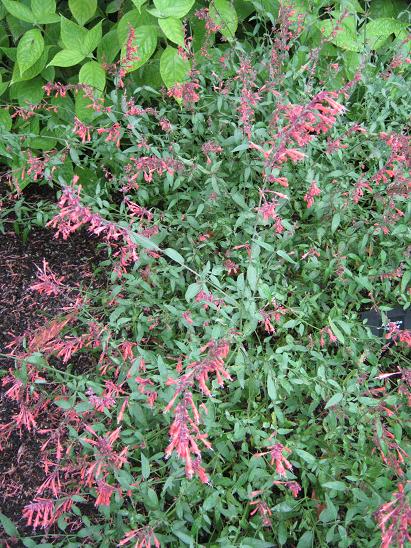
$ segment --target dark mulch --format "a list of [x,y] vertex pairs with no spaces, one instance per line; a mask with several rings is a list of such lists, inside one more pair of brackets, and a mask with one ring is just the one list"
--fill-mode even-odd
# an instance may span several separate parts
[[[0,354],[8,353],[6,346],[15,336],[19,336],[44,324],[45,318],[57,315],[63,303],[60,299],[39,294],[29,289],[36,276],[36,265],[40,267],[44,258],[57,276],[65,276],[64,283],[73,286],[80,283],[87,286],[92,283],[92,272],[101,257],[97,250],[96,243],[86,232],[75,234],[66,241],[54,239],[53,232],[47,229],[33,228],[26,243],[14,233],[8,230],[4,235],[0,233]],[[29,532],[20,519],[25,505],[32,501],[34,494],[45,478],[40,462],[39,453],[42,440],[35,432],[26,432],[20,437],[17,432],[12,435],[0,455],[0,511],[10,518],[24,534]],[[0,423],[4,424],[9,422],[16,411],[14,403],[4,396],[4,390],[0,395]],[[13,365],[13,361],[0,356],[0,374]],[[39,424],[38,428],[48,428],[46,424]],[[0,545],[5,540],[0,533]],[[83,367],[84,355],[79,358]]]

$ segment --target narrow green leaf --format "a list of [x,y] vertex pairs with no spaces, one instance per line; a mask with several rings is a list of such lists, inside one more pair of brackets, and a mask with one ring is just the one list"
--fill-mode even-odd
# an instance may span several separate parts
[[141,454],[141,459],[142,475],[144,479],[148,479],[150,475],[150,465],[149,461],[142,452]]
[[341,217],[339,213],[336,213],[333,217],[331,227],[331,232],[333,235],[339,226],[341,221]]
[[327,409],[336,405],[343,399],[343,394],[341,393],[336,393],[329,399],[325,406],[325,409]]
[[164,250],[164,254],[166,255],[174,261],[182,265],[186,264],[184,259],[176,250],[169,248],[168,248]]
[[282,258],[288,262],[294,264],[298,264],[283,250],[277,250],[276,253]]
[[258,276],[257,275],[257,271],[254,265],[250,264],[247,269],[247,281],[249,286],[253,291],[256,289],[257,285],[257,280]]
[[19,538],[19,534],[17,529],[13,522],[5,515],[4,514],[0,512],[0,521],[3,528],[6,534],[11,537],[15,537]]
[[277,399],[277,390],[273,379],[270,373],[267,378],[267,388],[268,394],[271,399],[271,400],[275,402]]
[[342,492],[346,490],[346,486],[344,482],[338,481],[332,481],[324,483],[321,486],[329,489],[333,489]]

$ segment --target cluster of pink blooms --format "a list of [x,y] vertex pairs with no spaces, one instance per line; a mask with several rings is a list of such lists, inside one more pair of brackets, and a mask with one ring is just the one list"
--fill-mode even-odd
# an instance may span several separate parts
[[43,89],[49,98],[54,92],[54,98],[61,97],[65,97],[68,91],[81,91],[89,93],[93,91],[91,86],[84,84],[79,83],[77,84],[62,84],[59,82],[49,82],[43,86]]
[[[27,171],[23,168],[21,177],[24,181],[26,175],[33,176],[33,180],[35,181],[43,179],[45,170],[49,163],[51,159],[50,154],[44,154],[44,158],[37,157],[32,155],[30,149],[28,152],[27,164],[28,166]],[[55,166],[52,166],[51,172],[55,171]]]
[[255,89],[257,87],[255,83],[256,77],[256,73],[249,60],[242,58],[236,79],[240,80],[241,86],[240,107],[239,105],[238,110],[240,117],[240,122],[243,128],[244,133],[250,141],[251,139],[252,127],[252,123],[254,119],[254,111],[253,107],[257,106],[261,99],[259,91]]
[[291,464],[284,455],[283,453],[291,453],[291,450],[280,443],[276,443],[268,447],[266,451],[260,452],[253,455],[256,457],[261,457],[269,454],[271,458],[270,463],[272,466],[275,465],[275,469],[277,474],[282,477],[286,477],[286,470],[292,470],[293,468]]
[[97,132],[100,136],[102,134],[106,134],[106,138],[105,141],[108,142],[113,142],[118,148],[120,147],[121,131],[121,127],[120,123],[116,122],[112,127],[108,128],[99,128],[98,127]]
[[256,507],[250,513],[250,517],[258,513],[261,518],[264,527],[272,527],[271,515],[272,517],[272,512],[267,503],[261,499],[257,499],[249,503]]
[[321,191],[314,180],[312,182],[307,193],[305,194],[304,199],[304,200],[307,204],[307,208],[311,208],[314,203],[314,199],[315,197],[320,195]]
[[411,347],[411,331],[407,330],[400,330],[394,321],[388,324],[388,331],[385,336],[385,338],[394,342],[394,344],[403,343],[409,347]]
[[[60,211],[47,225],[57,229],[56,238],[60,235],[66,240],[71,234],[84,225],[89,225],[88,231],[97,236],[103,236],[106,242],[115,247],[120,241],[119,250],[114,253],[114,256],[119,258],[120,262],[118,269],[119,274],[124,271],[127,266],[139,260],[137,249],[137,245],[133,239],[133,233],[131,229],[126,227],[121,227],[115,223],[105,219],[98,214],[93,212],[87,207],[81,204],[80,197],[81,185],[76,185],[79,178],[75,175],[72,186],[65,186],[58,204]],[[155,226],[144,229],[141,233],[145,237],[149,238],[158,232],[158,227]]]
[[210,157],[209,158],[210,153],[215,153],[213,154],[221,153],[223,149],[222,148],[221,146],[216,143],[212,141],[208,141],[202,145],[202,151],[206,157],[207,158],[207,162],[209,165],[212,161]]
[[203,9],[198,10],[194,13],[197,19],[205,21],[205,27],[208,33],[215,33],[219,31],[221,27],[215,23],[212,19],[209,14],[209,10],[207,8],[203,8]]
[[326,344],[325,335],[328,337],[330,343],[334,343],[337,342],[337,338],[332,331],[328,325],[320,330],[320,345],[322,349]]
[[26,121],[35,116],[36,112],[40,110],[44,110],[52,112],[57,112],[57,107],[53,105],[48,105],[44,100],[39,103],[34,105],[30,104],[26,107],[21,107],[13,106],[13,113],[10,118],[20,118],[25,121]]
[[127,38],[125,55],[119,61],[119,67],[117,76],[118,78],[118,88],[124,88],[124,78],[127,73],[132,67],[134,62],[140,61],[140,57],[138,55],[138,47],[134,45],[135,37],[135,29],[129,24],[129,29],[128,38]]
[[125,189],[132,188],[130,187],[136,188],[136,182],[142,174],[146,182],[151,182],[153,179],[153,174],[155,173],[161,176],[165,173],[172,175],[177,172],[181,172],[183,169],[183,164],[177,160],[176,160],[171,157],[163,158],[159,158],[156,156],[144,156],[139,158],[133,157],[130,158],[130,163],[126,165],[125,170],[127,177],[127,184]]
[[197,302],[203,302],[203,307],[206,311],[209,307],[209,304],[213,304],[218,308],[219,308],[225,304],[224,299],[219,299],[215,297],[212,293],[208,293],[203,290],[200,290],[197,294],[195,298],[196,303]]
[[83,123],[75,116],[74,118],[74,122],[73,133],[80,137],[81,141],[83,144],[90,141],[91,139],[91,133],[92,127],[88,126]]
[[43,268],[36,266],[37,270],[37,279],[38,281],[30,286],[30,289],[43,293],[50,296],[51,295],[55,296],[60,294],[64,289],[64,284],[61,282],[64,280],[64,276],[58,277],[53,273],[45,259],[43,259]]
[[277,305],[274,303],[275,309],[268,311],[261,309],[259,312],[263,319],[259,321],[264,324],[264,328],[267,333],[271,334],[275,334],[276,330],[272,323],[273,321],[278,324],[283,316],[287,313],[287,309],[281,305]]
[[405,484],[400,483],[396,492],[394,492],[393,497],[391,501],[382,505],[378,510],[376,514],[378,525],[382,533],[382,541],[381,548],[387,548],[394,547],[403,548],[411,542],[411,507],[407,499],[407,495],[405,491]]
[[200,84],[195,80],[191,80],[183,83],[177,83],[168,90],[167,95],[179,101],[182,101],[185,107],[191,107],[200,100],[200,96],[198,92],[200,88]]
[[[170,442],[165,452],[166,459],[175,451],[185,465],[185,472],[188,479],[197,474],[201,482],[208,483],[209,479],[201,463],[201,451],[198,445],[200,441],[206,448],[211,449],[211,445],[207,438],[207,434],[201,433],[199,428],[200,420],[200,415],[193,398],[191,390],[197,383],[202,393],[206,396],[211,396],[211,392],[207,385],[211,374],[215,375],[220,386],[224,386],[224,382],[232,379],[224,366],[224,360],[229,352],[229,344],[226,340],[212,341],[202,347],[199,352],[208,352],[204,359],[192,363],[187,367],[187,371],[178,379],[169,378],[166,384],[176,386],[174,394],[163,412],[167,412],[173,409],[174,419],[169,431]],[[175,405],[178,398],[181,400]]]

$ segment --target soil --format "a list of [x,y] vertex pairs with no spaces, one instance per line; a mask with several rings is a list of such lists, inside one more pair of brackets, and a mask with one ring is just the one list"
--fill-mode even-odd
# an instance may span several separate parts
[[[93,270],[101,257],[97,250],[96,239],[92,238],[85,232],[72,235],[67,241],[54,239],[54,232],[47,229],[33,228],[26,242],[10,230],[0,236],[0,354],[8,353],[7,346],[13,339],[44,324],[45,318],[54,316],[59,310],[62,304],[57,297],[43,295],[31,290],[30,286],[35,280],[37,269],[45,259],[57,277],[64,276],[64,283],[74,285],[80,283],[88,285],[92,282]],[[14,522],[22,534],[31,533],[31,528],[25,527],[21,517],[24,506],[33,500],[36,490],[44,480],[44,473],[40,463],[39,452],[42,438],[34,432],[23,432],[20,438],[18,433],[12,434],[0,453],[0,511]],[[13,367],[13,360],[0,356],[0,424],[9,423],[16,410],[15,404],[4,395],[5,390],[1,388],[1,377],[9,367]],[[82,354],[79,358],[79,367],[85,367],[84,361],[86,357]],[[13,542],[7,537],[10,546],[23,546],[19,541]],[[0,545],[6,541],[0,530]],[[47,424],[38,424],[38,429],[47,428]]]

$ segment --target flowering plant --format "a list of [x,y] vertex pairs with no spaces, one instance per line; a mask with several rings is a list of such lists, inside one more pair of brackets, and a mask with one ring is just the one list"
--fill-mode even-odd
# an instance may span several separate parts
[[[206,58],[202,70],[192,70],[188,79],[159,95],[154,89],[140,89],[138,100],[123,83],[124,69],[136,53],[131,39],[118,66],[113,94],[96,96],[91,89],[75,84],[46,84],[44,93],[69,105],[76,92],[86,93],[95,117],[87,122],[74,117],[64,147],[37,155],[23,148],[24,180],[49,181],[59,190],[53,213],[47,224],[53,238],[67,240],[80,231],[105,250],[104,277],[87,286],[67,283],[45,259],[30,290],[59,300],[59,313],[11,341],[3,354],[2,391],[14,410],[10,420],[0,423],[0,445],[5,447],[17,436],[36,435],[43,480],[21,514],[32,533],[25,535],[0,514],[4,528],[30,547],[41,534],[57,546],[77,545],[189,546],[370,545],[406,542],[409,511],[407,480],[408,441],[403,431],[410,400],[410,373],[405,351],[411,337],[391,327],[385,340],[375,339],[358,317],[362,308],[409,304],[410,256],[405,237],[411,208],[406,200],[409,184],[409,139],[404,129],[409,117],[408,58],[374,67],[367,58],[360,70],[336,87],[333,67],[319,78],[316,51],[303,67],[295,61],[304,27],[298,12],[282,6],[278,27],[262,37],[249,36],[253,48],[228,48],[220,58]],[[55,120],[46,103],[37,110]],[[20,175],[11,172],[8,178],[18,186]],[[79,364],[79,355],[87,359],[86,367]]]

